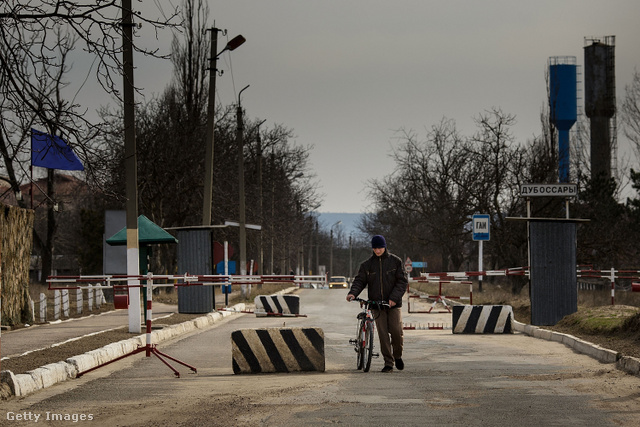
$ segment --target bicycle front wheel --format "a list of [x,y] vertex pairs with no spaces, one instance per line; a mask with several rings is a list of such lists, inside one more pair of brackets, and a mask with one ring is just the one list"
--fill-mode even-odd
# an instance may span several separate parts
[[363,320],[359,323],[359,327],[357,335],[357,342],[356,346],[357,354],[357,369],[359,370],[363,369],[365,357],[365,350],[364,352],[365,344],[365,334],[366,330],[365,321]]
[[368,321],[365,328],[364,335],[364,345],[363,347],[364,353],[363,357],[364,361],[363,371],[368,372],[370,368],[373,352],[373,334],[374,326],[372,321]]

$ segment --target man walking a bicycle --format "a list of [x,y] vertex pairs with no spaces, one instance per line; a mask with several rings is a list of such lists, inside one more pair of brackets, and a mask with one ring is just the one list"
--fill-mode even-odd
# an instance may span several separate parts
[[375,235],[371,241],[373,253],[370,258],[361,263],[357,275],[354,279],[346,299],[350,302],[355,298],[367,287],[369,300],[389,301],[389,308],[376,309],[372,310],[374,315],[380,343],[381,352],[383,356],[385,365],[381,372],[392,372],[394,366],[400,370],[404,369],[404,363],[402,359],[403,351],[403,328],[401,311],[402,299],[408,285],[408,281],[402,260],[397,256],[390,253],[386,247],[386,242],[383,236]]

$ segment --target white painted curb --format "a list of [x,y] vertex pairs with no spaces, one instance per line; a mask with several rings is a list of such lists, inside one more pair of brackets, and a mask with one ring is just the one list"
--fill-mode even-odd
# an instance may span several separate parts
[[[90,351],[86,353],[69,358],[65,361],[49,364],[23,374],[14,374],[7,370],[0,372],[0,382],[6,383],[10,388],[12,394],[21,397],[50,386],[76,377],[78,373],[98,366],[130,353],[140,346],[146,345],[146,333],[133,338],[109,344],[101,348]],[[202,329],[214,324],[225,317],[241,312],[247,307],[243,302],[232,306],[234,311],[224,311],[212,313],[178,324],[169,326],[163,329],[152,331],[151,337],[152,343],[158,343],[197,329]]]
[[561,343],[571,348],[576,352],[587,355],[603,363],[614,363],[616,368],[636,376],[640,376],[640,359],[623,355],[615,351],[608,349],[602,347],[568,334],[559,333],[534,326],[521,323],[517,321],[513,321],[514,330],[529,335],[533,337]]

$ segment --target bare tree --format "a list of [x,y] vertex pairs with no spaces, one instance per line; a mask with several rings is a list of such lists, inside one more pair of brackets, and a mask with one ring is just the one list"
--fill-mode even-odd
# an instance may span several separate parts
[[369,193],[378,208],[376,219],[379,225],[386,224],[389,228],[388,234],[401,243],[402,236],[440,253],[443,269],[460,267],[464,258],[464,236],[469,232],[465,227],[472,212],[471,197],[472,182],[475,178],[467,156],[470,149],[467,142],[459,134],[453,121],[443,119],[439,124],[432,127],[425,141],[419,141],[414,133],[404,133],[405,142],[394,154],[396,169],[392,175],[380,181],[375,180],[370,183]]
[[173,84],[178,89],[177,93],[186,110],[187,123],[199,123],[202,119],[202,115],[206,113],[208,81],[207,79],[209,62],[210,42],[205,32],[209,14],[208,3],[198,0],[184,0],[181,12],[183,25],[182,38],[175,34],[172,41],[171,58],[174,65],[174,79]]
[[[5,73],[0,81],[0,92],[4,95],[0,103],[0,147],[4,168],[7,173],[10,185],[16,191],[20,188],[20,184],[28,175],[31,149],[29,142],[32,127],[44,127],[47,133],[57,136],[65,129],[79,130],[72,124],[79,118],[74,105],[63,98],[62,90],[65,86],[63,79],[64,74],[67,69],[66,63],[69,53],[73,49],[75,40],[61,31],[56,30],[56,43],[47,60],[48,64],[55,63],[59,66],[48,69],[40,62],[33,62],[33,57],[25,54],[24,46],[15,49],[0,42],[0,52],[3,58],[11,57],[15,67],[19,72]],[[54,170],[49,169],[47,173],[46,187],[39,190],[45,194],[46,219],[35,223],[46,223],[45,227],[36,227],[34,234],[35,249],[41,254],[43,271],[46,275],[50,274],[57,221],[54,209],[56,205]],[[38,41],[32,38],[29,42],[32,49],[37,49]],[[23,207],[27,207],[27,199],[18,199],[18,203]],[[16,90],[17,86],[23,90]]]
[[625,87],[625,96],[619,111],[623,126],[625,136],[633,143],[636,153],[640,158],[640,73],[635,71],[632,83]]
[[[52,36],[58,28],[67,29],[69,36],[78,38],[84,45],[84,50],[98,59],[96,68],[98,81],[107,92],[118,95],[120,82],[116,77],[122,76],[122,51],[121,2],[117,0],[74,1],[60,0],[42,0],[34,2],[28,2],[13,0],[6,0],[0,4],[0,22],[4,41],[24,51],[20,54],[30,58],[30,62],[42,64],[43,68],[54,70],[60,67],[57,62],[52,61],[48,53],[59,42]],[[160,9],[160,18],[150,18],[136,12],[137,25],[149,25],[157,32],[165,27],[177,25],[178,7],[171,6],[168,12]],[[3,55],[0,63],[3,73],[15,74],[12,57]],[[147,55],[159,55],[159,50],[142,47],[134,41],[134,50]],[[25,35],[38,39],[40,49],[31,49],[32,43],[23,43]]]
[[506,219],[524,213],[523,204],[519,197],[521,184],[529,182],[526,171],[528,163],[525,151],[518,146],[511,132],[511,128],[515,123],[515,116],[503,113],[500,109],[493,109],[477,116],[476,121],[478,130],[472,139],[473,143],[470,155],[477,170],[475,183],[473,187],[475,213],[486,213],[490,214],[492,244],[487,248],[491,258],[491,264],[494,268],[499,265],[516,266],[524,265],[523,247],[526,243],[526,234],[519,229],[520,233],[515,232],[516,224],[508,223]]
[[515,224],[506,222],[506,217],[523,215],[524,206],[519,197],[520,185],[529,179],[529,155],[538,154],[535,150],[528,151],[517,144],[510,131],[516,119],[498,109],[493,109],[478,116],[476,120],[478,131],[470,138],[465,138],[459,134],[453,121],[444,119],[437,125],[433,126],[424,141],[419,141],[414,133],[404,133],[404,142],[395,152],[396,169],[392,175],[371,183],[369,192],[377,208],[373,214],[367,215],[361,225],[363,231],[371,233],[377,230],[385,233],[395,240],[397,249],[416,254],[439,253],[442,260],[433,267],[448,270],[461,268],[464,262],[470,260],[471,242],[471,216],[477,213],[488,213],[491,219],[492,244],[487,246],[486,254],[491,257],[491,266],[523,266],[526,261],[526,233]]
[[[92,143],[100,129],[86,119],[86,111],[74,102],[64,98],[63,89],[68,85],[64,78],[69,70],[67,58],[78,42],[82,44],[83,50],[94,57],[97,80],[107,92],[117,97],[122,67],[122,45],[121,6],[119,1],[100,0],[89,2],[80,1],[48,0],[28,2],[10,0],[0,3],[0,112],[0,152],[10,185],[15,191],[27,176],[26,165],[29,159],[30,149],[28,144],[31,127],[37,127],[52,135],[62,136],[77,152],[85,165],[88,178],[95,178],[95,182],[103,181],[102,166],[105,158],[102,147]],[[54,174],[50,169],[47,174],[46,194],[48,211],[47,216],[46,238],[35,232],[35,241],[43,256],[43,272],[49,275],[56,228]],[[150,25],[157,30],[171,24],[176,15],[174,10],[158,19],[150,19],[138,13],[137,23]],[[145,54],[157,55],[158,51],[145,49],[134,43],[134,49]]]
[[[65,140],[72,145],[85,165],[88,181],[103,182],[103,166],[106,157],[99,145],[89,143],[103,130],[87,119],[86,110],[73,101],[64,100],[61,92],[67,85],[65,77],[70,68],[67,64],[66,58],[71,51],[77,52],[76,46],[80,43],[84,52],[93,57],[97,80],[108,93],[118,97],[122,73],[122,43],[121,8],[120,1],[112,0],[83,1],[45,0],[34,2],[9,0],[0,2],[0,92],[4,100],[2,108],[3,145],[7,147],[7,153],[3,152],[4,167],[14,187],[25,177],[11,161],[22,163],[28,158],[28,149],[24,149],[31,125],[42,126],[50,133],[64,136]],[[161,9],[159,18],[149,18],[137,12],[137,24],[149,26],[157,32],[164,27],[175,27],[178,19],[177,8],[173,7],[166,13]],[[134,39],[133,47],[136,51],[149,55],[160,56],[157,49],[149,49],[139,46]]]

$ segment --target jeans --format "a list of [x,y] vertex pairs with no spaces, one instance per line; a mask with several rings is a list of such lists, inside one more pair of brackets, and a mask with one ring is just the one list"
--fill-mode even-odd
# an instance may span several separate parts
[[379,339],[381,352],[384,359],[385,366],[393,367],[395,359],[402,359],[403,349],[403,326],[402,322],[401,307],[384,310],[372,310],[374,316]]

